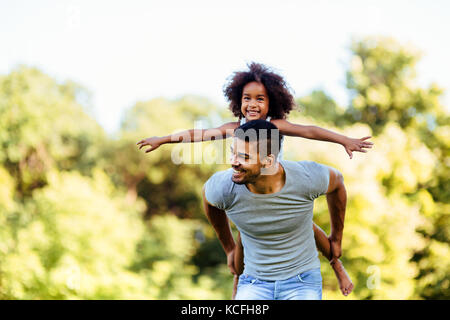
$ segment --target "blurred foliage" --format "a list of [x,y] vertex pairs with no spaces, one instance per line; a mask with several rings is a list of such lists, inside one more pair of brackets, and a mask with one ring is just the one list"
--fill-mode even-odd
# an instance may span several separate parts
[[[149,136],[164,135],[195,127],[214,127],[233,119],[229,111],[199,96],[186,96],[173,100],[160,98],[139,102],[124,115],[121,128],[116,138],[109,137],[89,114],[90,92],[73,82],[60,83],[35,68],[20,66],[7,75],[0,76],[0,237],[0,299],[230,299],[233,280],[226,266],[226,258],[212,228],[204,217],[201,201],[201,187],[212,173],[228,167],[194,156],[198,154],[215,154],[224,160],[229,149],[209,143],[163,145],[149,155],[137,149],[136,142]],[[301,112],[292,112],[288,120],[298,123],[318,125],[354,137],[373,135],[374,148],[368,154],[357,154],[350,160],[342,147],[334,144],[286,137],[285,158],[292,160],[314,160],[337,168],[344,174],[348,200],[342,260],[355,285],[355,291],[346,299],[450,299],[449,163],[450,127],[449,114],[440,101],[443,90],[434,84],[422,89],[415,83],[415,66],[421,56],[417,50],[389,38],[371,37],[354,40],[349,48],[352,54],[347,71],[347,84],[351,97],[348,106],[340,106],[325,92],[318,90],[298,99]],[[336,278],[323,257],[324,299],[341,299]],[[326,201],[323,196],[316,202],[315,222],[328,232],[330,227]],[[174,163],[173,159],[192,163]]]
[[[420,57],[418,50],[401,44],[393,39],[380,37],[371,37],[352,41],[350,48],[353,53],[347,73],[347,85],[351,94],[351,104],[344,108],[337,105],[325,92],[318,90],[298,100],[308,121],[354,136],[373,135],[374,149],[350,162],[342,158],[342,162],[336,160],[335,152],[319,151],[320,144],[302,141],[311,154],[306,155],[301,151],[303,157],[327,163],[343,171],[349,191],[349,199],[345,232],[346,239],[344,260],[357,282],[355,293],[359,298],[415,298],[450,299],[450,229],[450,147],[450,115],[440,101],[443,91],[434,83],[425,89],[418,86],[415,80],[415,66]],[[379,267],[380,289],[367,291],[365,269],[372,265]],[[324,205],[319,213],[320,225],[329,224]],[[295,158],[301,157],[294,152],[290,154]],[[355,260],[348,259],[356,253]],[[351,268],[353,262],[357,267]],[[361,215],[362,220],[355,218]]]

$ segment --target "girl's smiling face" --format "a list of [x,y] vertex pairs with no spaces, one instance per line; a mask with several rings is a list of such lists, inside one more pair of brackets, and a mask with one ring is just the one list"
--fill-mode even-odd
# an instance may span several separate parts
[[265,120],[269,111],[269,98],[266,89],[263,84],[253,81],[246,84],[243,89],[241,104],[241,111],[247,121],[256,120],[260,119]]

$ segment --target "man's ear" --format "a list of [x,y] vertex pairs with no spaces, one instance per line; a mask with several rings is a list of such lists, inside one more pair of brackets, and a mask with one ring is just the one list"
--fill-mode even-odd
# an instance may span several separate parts
[[269,168],[273,166],[275,162],[275,156],[272,154],[271,154],[267,156],[263,159],[262,163],[264,168]]

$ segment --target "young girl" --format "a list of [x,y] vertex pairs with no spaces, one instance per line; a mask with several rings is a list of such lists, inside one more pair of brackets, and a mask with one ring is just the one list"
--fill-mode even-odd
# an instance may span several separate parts
[[[248,71],[235,72],[224,89],[224,94],[230,103],[229,108],[239,120],[235,122],[226,123],[215,129],[193,129],[162,137],[151,137],[138,142],[139,149],[145,146],[150,146],[146,153],[154,150],[164,143],[192,142],[207,141],[218,138],[217,132],[224,139],[231,136],[231,132],[245,122],[260,119],[270,121],[277,126],[282,135],[293,136],[342,144],[351,159],[353,151],[366,152],[365,148],[371,148],[373,144],[367,141],[370,137],[355,139],[344,136],[316,126],[307,126],[291,123],[286,120],[286,116],[295,106],[294,98],[283,78],[262,64],[250,63]],[[352,291],[353,285],[340,260],[331,259],[332,255],[330,242],[325,232],[313,223],[314,236],[318,250],[329,260],[338,280],[341,292],[346,296]],[[233,299],[236,292],[239,274],[242,273],[244,264],[243,260],[244,256],[243,248],[238,233],[235,255],[235,269],[238,274],[234,277]],[[282,151],[281,147],[280,156]]]

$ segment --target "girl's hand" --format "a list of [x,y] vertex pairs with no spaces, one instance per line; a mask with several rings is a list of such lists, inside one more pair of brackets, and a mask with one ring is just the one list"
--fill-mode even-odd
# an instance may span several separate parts
[[367,150],[363,148],[372,148],[373,144],[373,143],[369,141],[364,141],[371,138],[371,136],[367,136],[360,139],[347,138],[343,145],[351,160],[352,158],[352,152],[355,151],[366,153],[368,151]]
[[152,151],[158,148],[162,143],[160,137],[158,137],[154,136],[140,141],[136,144],[139,145],[140,145],[139,148],[140,149],[145,146],[150,146],[150,148],[145,151],[147,153]]

